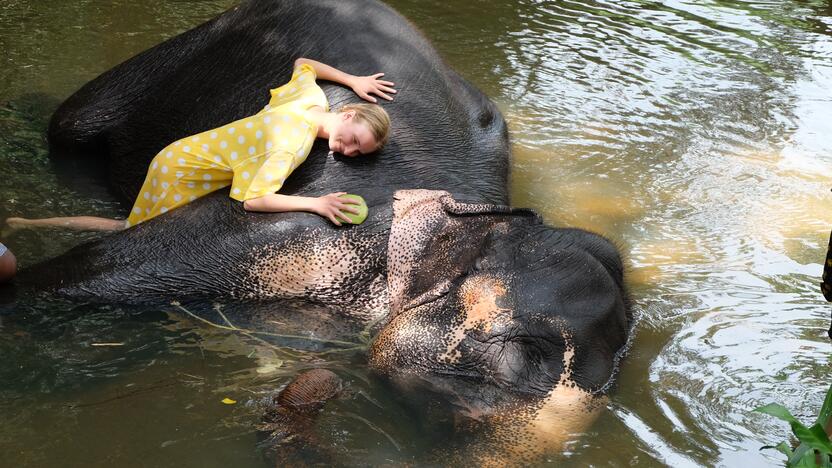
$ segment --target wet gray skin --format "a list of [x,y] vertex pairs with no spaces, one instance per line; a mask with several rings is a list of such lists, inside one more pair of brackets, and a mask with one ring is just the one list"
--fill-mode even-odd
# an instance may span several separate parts
[[[284,76],[301,51],[340,68],[380,70],[396,75],[401,85],[399,98],[386,106],[394,123],[391,141],[375,155],[354,162],[328,157],[322,142],[313,148],[310,160],[285,186],[284,194],[344,191],[363,194],[374,214],[361,225],[340,229],[311,214],[248,214],[221,189],[215,194],[26,270],[11,287],[17,295],[40,290],[75,301],[138,305],[174,304],[191,308],[217,301],[306,301],[332,309],[364,326],[378,325],[379,333],[369,349],[369,367],[411,393],[414,378],[447,396],[463,415],[482,422],[481,437],[459,450],[437,449],[490,464],[539,462],[546,453],[561,451],[571,432],[585,430],[603,405],[631,326],[623,279],[624,268],[616,248],[603,237],[581,230],[549,228],[534,213],[506,208],[508,137],[502,116],[488,98],[442,63],[427,41],[385,5],[363,2],[277,3],[253,0],[135,57],[92,80],[62,104],[51,118],[48,135],[53,156],[60,161],[88,158],[104,162],[111,187],[128,201],[135,197],[146,166],[169,136],[200,132],[264,107],[263,96],[236,86],[239,82],[264,89],[282,64]],[[357,98],[344,89],[328,85],[330,102]],[[388,44],[386,48],[370,48],[372,41]],[[342,31],[333,45],[333,31]],[[443,109],[435,116],[427,108]]]

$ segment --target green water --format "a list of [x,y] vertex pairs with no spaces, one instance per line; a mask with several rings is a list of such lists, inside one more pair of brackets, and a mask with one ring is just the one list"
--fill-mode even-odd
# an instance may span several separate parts
[[[452,66],[496,101],[509,121],[513,137],[512,194],[515,205],[535,207],[552,224],[593,229],[615,240],[626,253],[639,326],[608,409],[587,433],[575,437],[565,455],[551,459],[568,466],[778,466],[779,456],[758,447],[787,438],[788,427],[749,409],[779,400],[805,421],[813,416],[830,381],[829,306],[816,288],[832,219],[832,9],[828,1],[596,1],[520,2],[395,0],[390,3],[422,29]],[[448,424],[422,428],[405,404],[369,377],[361,350],[328,353],[276,349],[244,335],[203,327],[172,309],[154,312],[74,307],[43,300],[0,320],[0,466],[262,466],[252,428],[259,416],[258,401],[301,369],[322,365],[335,370],[350,382],[350,395],[335,403],[322,420],[322,437],[360,461],[401,463],[440,441]],[[124,213],[94,180],[63,181],[46,157],[42,126],[55,105],[88,80],[134,54],[206,20],[231,5],[231,1],[49,2],[6,1],[0,14],[0,217]],[[5,239],[24,265],[43,260],[96,236],[73,233],[19,233]],[[93,347],[102,342],[125,343],[117,347]],[[219,403],[225,396],[238,401],[234,406]]]

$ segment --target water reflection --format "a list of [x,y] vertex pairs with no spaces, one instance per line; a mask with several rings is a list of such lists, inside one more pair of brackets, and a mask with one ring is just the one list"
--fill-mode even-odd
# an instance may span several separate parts
[[[780,401],[805,420],[816,411],[829,382],[828,307],[816,289],[832,217],[829,188],[832,182],[832,8],[827,1],[605,1],[517,2],[396,0],[389,2],[421,28],[459,72],[493,97],[508,118],[514,143],[512,190],[514,204],[535,207],[551,224],[589,228],[607,235],[624,249],[630,265],[629,275],[640,323],[610,408],[587,435],[571,442],[566,461],[598,465],[777,465],[777,454],[757,451],[761,445],[785,439],[786,426],[747,411],[765,402]],[[172,309],[145,322],[119,309],[78,310],[36,301],[34,307],[5,317],[0,328],[0,411],[0,445],[21,464],[45,464],[58,459],[85,465],[92,458],[126,464],[181,464],[260,466],[250,428],[257,415],[257,401],[305,366],[329,366],[349,381],[354,392],[325,416],[326,440],[363,462],[406,461],[441,441],[451,423],[434,417],[435,426],[398,423],[419,420],[402,401],[367,374],[361,349],[322,357],[319,349],[297,352],[196,323]],[[0,68],[0,173],[9,175],[0,186],[0,218],[11,214],[41,216],[84,212],[109,216],[123,212],[92,179],[75,185],[59,180],[47,158],[41,132],[53,105],[86,81],[120,61],[229,7],[231,1],[76,2],[49,6],[9,1],[0,14],[0,44],[11,66]],[[49,257],[91,237],[74,234],[28,233],[7,239],[25,263]],[[125,347],[97,349],[88,345],[98,339],[126,342]],[[218,403],[225,395],[237,398],[236,407]]]
[[[614,459],[649,465],[658,462],[673,466],[729,464],[741,458],[760,464],[776,463],[776,457],[757,452],[762,444],[784,438],[782,426],[746,413],[755,406],[775,399],[808,416],[819,406],[828,370],[828,344],[824,336],[829,309],[816,292],[832,211],[828,210],[832,147],[824,136],[831,132],[829,3],[667,2],[520,2],[513,22],[499,20],[488,30],[506,50],[495,61],[507,75],[468,75],[501,103],[514,131],[513,202],[536,207],[551,223],[584,227],[602,232],[626,247],[631,264],[630,279],[640,307],[640,329],[622,375],[614,413],[627,428],[605,416],[595,427],[601,443],[588,442],[572,456],[602,464]],[[453,63],[466,63],[452,42],[438,40]],[[439,19],[430,23],[440,39],[443,29]],[[612,445],[618,457],[606,453]]]

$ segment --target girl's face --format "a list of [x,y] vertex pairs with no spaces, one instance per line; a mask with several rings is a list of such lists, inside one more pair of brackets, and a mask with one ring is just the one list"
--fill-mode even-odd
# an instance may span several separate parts
[[331,151],[340,153],[348,157],[354,157],[363,154],[371,153],[377,149],[377,143],[372,133],[367,125],[355,122],[355,111],[350,111],[338,114],[337,124],[330,132],[328,143]]

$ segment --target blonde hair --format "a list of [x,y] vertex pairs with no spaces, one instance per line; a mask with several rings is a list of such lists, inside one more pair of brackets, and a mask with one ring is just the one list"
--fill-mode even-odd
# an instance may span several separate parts
[[359,123],[365,123],[370,130],[377,144],[376,150],[381,150],[389,139],[391,121],[389,115],[379,104],[357,103],[355,104],[348,104],[341,107],[338,111],[340,113],[351,111],[355,111],[355,121]]

